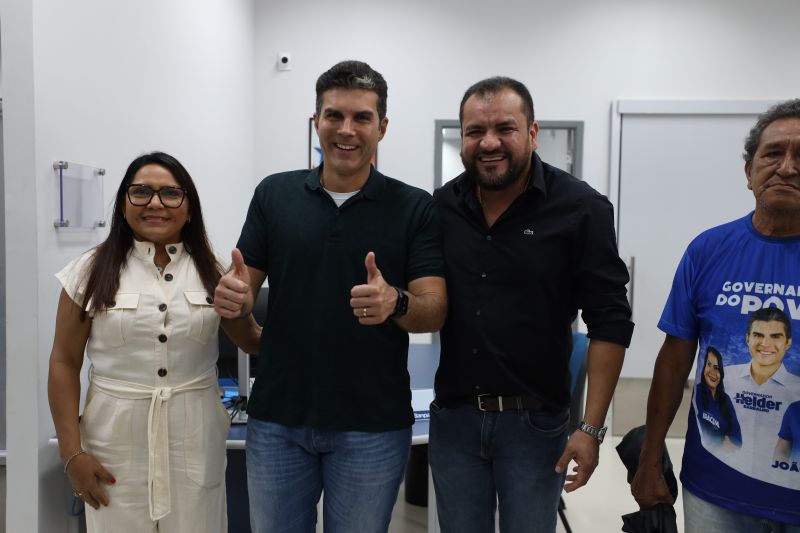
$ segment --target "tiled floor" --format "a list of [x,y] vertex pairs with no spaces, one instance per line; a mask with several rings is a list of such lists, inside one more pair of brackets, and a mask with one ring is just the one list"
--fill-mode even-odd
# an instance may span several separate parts
[[[566,506],[566,516],[574,533],[609,533],[621,531],[622,523],[620,516],[635,511],[638,507],[630,493],[626,478],[626,471],[614,448],[622,438],[616,436],[606,440],[601,448],[600,463],[589,483],[584,487],[573,493],[564,495]],[[406,504],[401,489],[401,493],[394,511],[389,533],[425,533],[427,529],[427,509]],[[672,461],[678,470],[681,463],[684,440],[670,437],[667,441],[667,447]],[[675,506],[677,516],[679,533],[683,532],[683,515],[682,502],[679,498]],[[557,533],[562,533],[566,531],[559,521]]]

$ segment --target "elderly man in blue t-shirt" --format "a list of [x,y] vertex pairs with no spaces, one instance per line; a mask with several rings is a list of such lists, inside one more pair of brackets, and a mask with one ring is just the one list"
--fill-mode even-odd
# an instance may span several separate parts
[[[697,401],[693,401],[681,471],[686,532],[800,532],[800,474],[783,468],[774,460],[775,440],[788,406],[800,398],[800,357],[791,343],[792,322],[800,322],[800,123],[800,98],[777,104],[760,116],[745,142],[744,167],[748,185],[756,200],[755,210],[742,218],[704,232],[692,241],[679,264],[667,303],[658,326],[667,335],[658,355],[647,408],[647,433],[631,491],[642,508],[673,502],[663,476],[661,459],[664,439],[677,410],[699,346],[702,355],[711,347],[722,347],[730,364],[723,379],[741,426],[742,448],[713,447],[703,442],[696,415]],[[696,380],[702,380],[702,365],[698,365]]]

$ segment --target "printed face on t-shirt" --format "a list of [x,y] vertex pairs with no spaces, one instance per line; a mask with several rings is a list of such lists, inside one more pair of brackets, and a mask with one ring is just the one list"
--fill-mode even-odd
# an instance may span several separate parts
[[779,368],[786,352],[791,345],[791,340],[787,338],[784,324],[779,321],[773,320],[771,321],[753,321],[746,339],[752,360],[753,367],[765,371],[771,370],[773,372]]
[[711,390],[713,394],[715,392],[720,380],[720,375],[718,357],[713,353],[708,353],[703,375],[706,384]]

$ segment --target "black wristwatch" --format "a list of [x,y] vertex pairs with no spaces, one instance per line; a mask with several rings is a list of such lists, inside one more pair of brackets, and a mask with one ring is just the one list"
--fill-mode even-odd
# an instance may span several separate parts
[[582,420],[578,429],[596,439],[599,443],[603,442],[607,429],[605,426],[600,428],[595,427],[583,421]]
[[396,290],[398,295],[394,311],[390,316],[390,318],[399,318],[407,314],[408,306],[408,297],[406,293],[399,287],[393,286],[392,288]]

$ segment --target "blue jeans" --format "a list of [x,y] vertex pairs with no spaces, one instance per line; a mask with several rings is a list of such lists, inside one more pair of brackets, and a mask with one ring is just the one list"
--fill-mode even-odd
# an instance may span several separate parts
[[434,401],[431,406],[429,458],[434,484],[441,533],[495,533],[495,512],[499,504],[500,530],[504,533],[555,531],[559,498],[563,488],[565,474],[556,474],[555,465],[566,445],[569,414],[567,410],[555,415],[525,410],[510,410],[502,412],[482,412],[475,406],[441,407]]
[[323,524],[326,533],[386,533],[402,478],[410,447],[412,430],[408,428],[396,431],[370,433],[322,431],[305,426],[291,427],[249,418],[247,431],[246,457],[252,533],[314,533],[317,520],[316,506],[324,489]]
[[785,524],[732,511],[706,501],[694,495],[684,487],[682,491],[684,510],[684,528],[686,533],[800,533],[800,526]]

